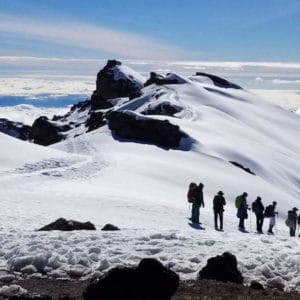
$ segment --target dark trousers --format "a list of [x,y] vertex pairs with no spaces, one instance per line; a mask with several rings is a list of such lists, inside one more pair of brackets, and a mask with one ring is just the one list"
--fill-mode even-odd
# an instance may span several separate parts
[[295,236],[296,229],[291,227],[290,228],[290,236],[293,237]]
[[263,221],[264,219],[263,214],[256,214],[256,226],[257,232],[262,232]]
[[191,220],[192,218],[192,223],[199,223],[200,211],[200,205],[196,203],[193,203],[192,206],[192,215]]
[[223,211],[218,211],[214,210],[214,219],[215,229],[218,229],[218,218],[219,216],[220,226],[220,230],[224,229],[223,228]]
[[245,229],[245,227],[244,222],[245,218],[238,218],[240,219],[239,224],[239,228],[244,229]]

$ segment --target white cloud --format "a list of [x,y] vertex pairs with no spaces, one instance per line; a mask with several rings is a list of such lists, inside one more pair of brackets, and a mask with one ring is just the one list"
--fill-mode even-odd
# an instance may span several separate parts
[[63,22],[59,22],[39,21],[5,15],[0,15],[0,32],[8,34],[16,34],[28,38],[57,43],[64,45],[73,46],[82,48],[91,49],[113,54],[119,57],[127,58],[150,59],[177,59],[184,56],[185,51],[174,46],[171,46],[157,40],[148,38],[137,34],[114,30],[103,27],[86,24],[67,21]]

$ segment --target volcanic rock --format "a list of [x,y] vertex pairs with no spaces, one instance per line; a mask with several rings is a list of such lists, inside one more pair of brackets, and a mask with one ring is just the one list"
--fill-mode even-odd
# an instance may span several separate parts
[[71,220],[67,220],[63,218],[60,218],[55,221],[39,229],[38,231],[44,231],[59,230],[64,231],[83,230],[96,230],[95,225],[90,222],[82,222]]
[[29,140],[29,139],[31,132],[31,126],[26,125],[20,122],[15,122],[8,120],[4,118],[0,118],[0,132],[14,137],[23,140]]
[[219,281],[228,282],[232,282],[242,284],[243,282],[243,278],[240,272],[237,267],[237,261],[236,257],[232,254],[228,252],[224,252],[222,255],[218,255],[214,257],[208,259],[207,264],[204,268],[200,270],[199,274],[198,279],[211,279]]
[[108,123],[109,129],[114,131],[115,135],[119,137],[146,143],[153,144],[163,147],[170,148],[174,148],[179,146],[181,138],[186,136],[182,131],[181,133],[179,126],[171,124],[168,120],[158,120],[150,118],[144,117],[135,113],[128,111],[119,112],[115,111],[108,114]]
[[115,268],[111,270],[102,278],[96,283],[89,285],[83,295],[84,300],[94,300],[99,299],[112,300],[116,299],[131,300],[169,300],[176,291],[179,284],[179,276],[174,272],[166,268],[157,260],[150,258],[141,260],[141,261],[137,268]]

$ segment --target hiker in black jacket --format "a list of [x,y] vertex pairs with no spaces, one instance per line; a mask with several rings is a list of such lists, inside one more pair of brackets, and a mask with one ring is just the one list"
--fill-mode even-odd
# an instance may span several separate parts
[[264,217],[270,218],[268,233],[269,234],[274,234],[272,229],[275,225],[276,221],[275,215],[279,213],[275,211],[277,203],[278,202],[274,201],[273,202],[272,204],[267,206],[264,213]]
[[252,211],[255,213],[256,217],[256,225],[257,233],[263,233],[262,229],[264,218],[264,205],[263,205],[261,200],[262,200],[260,196],[258,196],[256,200],[252,203]]
[[[215,230],[218,230],[223,231],[223,219],[224,205],[226,205],[226,202],[224,196],[223,198],[224,193],[221,191],[219,191],[217,195],[214,197],[213,201],[214,219]],[[218,217],[219,215],[220,225],[220,230],[218,227]]]
[[294,207],[293,209],[288,211],[288,217],[287,215],[286,225],[289,227],[290,231],[290,236],[293,237],[295,236],[297,225],[297,221],[298,217],[297,214],[298,208]]

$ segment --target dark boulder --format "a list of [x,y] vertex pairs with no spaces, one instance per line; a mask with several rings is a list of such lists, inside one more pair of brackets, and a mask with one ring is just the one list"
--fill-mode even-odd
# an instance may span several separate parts
[[22,140],[29,140],[30,138],[31,130],[31,126],[26,125],[20,122],[15,122],[8,120],[4,118],[0,118],[0,132]]
[[59,230],[63,231],[82,230],[96,230],[95,225],[90,222],[82,222],[71,220],[67,220],[63,218],[60,218],[55,221],[37,230],[40,231],[44,231]]
[[116,231],[120,230],[118,227],[111,224],[107,224],[100,230],[105,231]]
[[201,72],[196,72],[195,76],[204,76],[209,78],[213,81],[214,85],[223,88],[227,88],[242,89],[241,87],[231,82],[227,81],[227,80],[214,75]]
[[171,124],[168,120],[158,120],[141,116],[132,112],[126,111],[120,112],[114,111],[107,116],[109,129],[114,131],[117,136],[123,138],[146,143],[153,144],[163,147],[170,148],[174,148],[179,146],[181,138],[186,136],[182,131],[181,133],[179,126]]
[[243,278],[240,272],[237,267],[237,261],[236,257],[232,254],[228,252],[224,252],[223,254],[208,259],[207,264],[204,268],[200,270],[199,274],[198,279],[209,279],[226,282],[232,282],[240,284],[244,283],[243,282]]
[[243,170],[248,173],[255,176],[256,174],[249,169],[251,168],[245,167],[241,164],[237,162],[233,161],[229,161],[231,164],[242,169]]
[[104,114],[101,112],[92,112],[86,122],[86,126],[88,127],[88,131],[91,131],[101,127],[107,123],[104,120]]
[[177,113],[181,111],[182,109],[181,107],[172,105],[169,103],[161,103],[157,105],[150,108],[145,109],[142,113],[144,115],[162,115],[173,116]]
[[170,300],[173,294],[175,294],[179,284],[179,276],[174,272],[164,267],[161,263],[154,259],[142,259],[137,268],[115,268],[111,270],[102,278],[96,283],[90,285],[83,294],[83,298],[86,300],[94,300],[98,299],[111,300],[119,299],[128,300]]
[[167,299],[171,299],[172,295],[174,295],[179,285],[179,277],[176,273],[165,267],[158,261],[152,258],[142,259],[136,270],[137,276],[139,279],[139,286],[143,297],[140,299],[156,299],[160,300]]
[[106,109],[114,106],[107,100],[116,98],[125,97],[134,98],[140,95],[140,90],[143,86],[143,82],[129,74],[123,71],[121,67],[122,63],[116,60],[108,60],[106,65],[97,75],[96,85],[96,89],[93,94],[91,98],[91,105],[93,110],[100,109]]
[[160,85],[171,84],[175,84],[182,83],[182,81],[175,75],[171,73],[169,73],[165,76],[163,76],[154,72],[151,72],[150,74],[150,78],[146,81],[144,85],[145,87],[150,85],[153,84]]
[[252,282],[251,280],[250,288],[257,290],[264,290],[264,288],[262,284],[261,284],[257,281],[253,280]]
[[56,143],[62,140],[63,138],[59,131],[60,131],[58,126],[57,126],[46,117],[42,116],[35,120],[32,126],[31,134],[30,138],[34,143],[46,146]]

